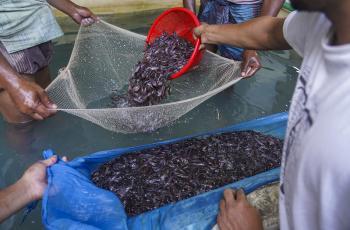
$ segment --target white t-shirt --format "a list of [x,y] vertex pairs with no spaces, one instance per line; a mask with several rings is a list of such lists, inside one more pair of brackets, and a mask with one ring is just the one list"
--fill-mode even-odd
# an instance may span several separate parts
[[350,229],[350,44],[338,46],[329,46],[333,33],[331,23],[322,13],[293,12],[289,15],[284,24],[284,35],[289,44],[303,57],[303,61],[291,105],[282,161],[280,201],[280,213],[281,229],[303,229],[307,230],[320,229],[331,230]]

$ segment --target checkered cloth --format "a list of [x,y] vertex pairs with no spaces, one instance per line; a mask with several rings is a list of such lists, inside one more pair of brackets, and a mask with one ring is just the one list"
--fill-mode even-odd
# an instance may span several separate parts
[[[226,0],[201,0],[201,4],[198,17],[199,17],[200,21],[205,22],[209,24],[227,24],[231,23],[236,24],[245,22],[259,16],[262,5],[262,2],[258,1],[251,1],[250,4],[235,4],[230,1]],[[239,61],[241,61],[242,57],[243,49],[226,45],[219,45],[218,48],[221,55],[227,58]]]
[[53,46],[51,41],[50,41],[26,49],[9,54],[6,50],[2,43],[0,41],[0,52],[8,62],[14,70],[21,74],[32,75],[36,73],[42,69],[48,66],[51,60],[53,52]]

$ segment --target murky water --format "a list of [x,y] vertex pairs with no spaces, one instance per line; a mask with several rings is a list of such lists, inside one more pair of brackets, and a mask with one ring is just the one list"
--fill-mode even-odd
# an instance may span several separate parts
[[[34,162],[41,158],[42,150],[50,148],[55,150],[58,154],[67,156],[71,159],[83,155],[106,149],[136,145],[198,133],[220,128],[247,120],[271,114],[288,110],[297,75],[295,67],[299,66],[301,60],[294,51],[280,51],[276,52],[260,52],[263,68],[253,78],[241,81],[233,87],[229,88],[200,105],[170,126],[151,133],[143,134],[118,134],[103,129],[87,121],[61,112],[48,120],[25,127],[17,127],[6,124],[0,119],[0,187],[4,187],[13,183],[20,177],[25,169]],[[52,76],[55,76],[59,68],[67,64],[78,28],[70,19],[60,19],[60,23],[65,31],[65,36],[55,42],[55,53],[51,67]],[[147,12],[131,15],[105,16],[101,19],[119,26],[143,34],[147,33],[149,26],[159,12]],[[42,229],[40,209],[40,204],[26,219],[24,223],[20,225],[23,215],[22,211],[0,225],[0,229]]]

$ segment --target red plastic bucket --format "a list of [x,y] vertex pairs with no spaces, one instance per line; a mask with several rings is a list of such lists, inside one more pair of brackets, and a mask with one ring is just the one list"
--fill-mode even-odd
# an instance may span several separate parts
[[203,56],[203,51],[198,50],[201,44],[200,39],[195,39],[193,36],[193,29],[201,24],[200,23],[195,14],[191,11],[185,8],[180,7],[176,7],[165,11],[159,16],[155,20],[148,33],[146,41],[149,45],[151,43],[164,32],[171,34],[175,32],[181,37],[192,43],[194,47],[194,50],[190,58],[185,66],[177,72],[172,75],[169,79],[174,79],[182,75],[192,68],[198,65],[201,60]]

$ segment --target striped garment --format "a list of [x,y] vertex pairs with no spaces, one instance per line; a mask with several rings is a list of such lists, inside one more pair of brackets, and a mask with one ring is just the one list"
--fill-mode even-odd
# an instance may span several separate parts
[[[209,24],[227,24],[231,23],[235,24],[244,22],[252,19],[259,16],[262,6],[262,2],[258,1],[258,3],[248,4],[236,4],[226,0],[201,0],[201,3],[198,16],[201,22],[205,22]],[[220,55],[233,60],[241,61],[242,57],[243,49],[235,47],[224,45],[219,45],[218,48]]]
[[46,42],[39,45],[16,52],[11,54],[7,52],[3,44],[0,41],[0,52],[12,67],[14,69],[21,74],[32,75],[36,73],[40,70],[48,66],[51,60],[53,52],[53,46],[52,42]]

